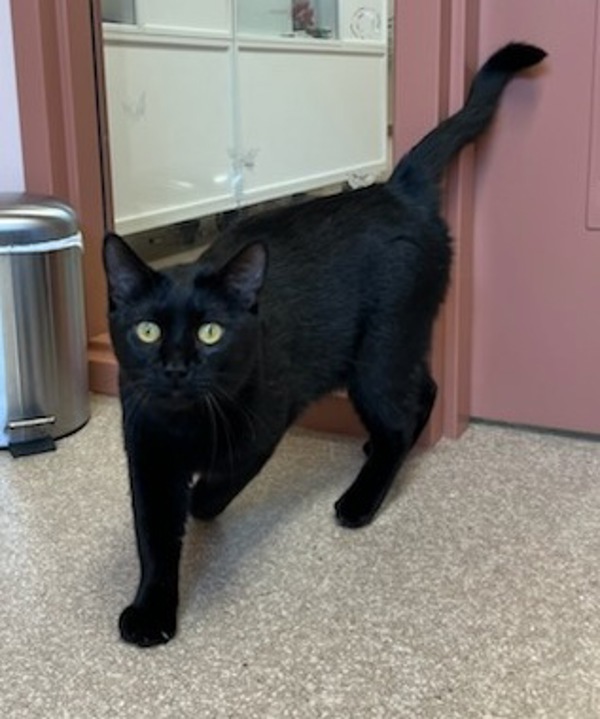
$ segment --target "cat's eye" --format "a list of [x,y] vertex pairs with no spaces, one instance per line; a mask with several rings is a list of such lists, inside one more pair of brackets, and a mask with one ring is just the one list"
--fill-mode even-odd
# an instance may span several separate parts
[[198,338],[204,345],[214,345],[220,341],[224,333],[224,329],[220,324],[213,322],[209,322],[201,325],[198,330]]
[[156,323],[149,321],[142,321],[135,326],[136,335],[141,342],[148,344],[152,344],[158,342],[161,337],[161,329]]

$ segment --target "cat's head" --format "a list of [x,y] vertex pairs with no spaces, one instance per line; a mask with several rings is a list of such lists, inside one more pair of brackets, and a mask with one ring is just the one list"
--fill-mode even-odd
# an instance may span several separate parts
[[266,249],[261,243],[247,245],[221,267],[212,267],[200,258],[199,262],[156,271],[141,260],[117,234],[107,234],[104,243],[104,261],[109,293],[109,319],[112,342],[120,366],[122,386],[165,409],[183,409],[200,404],[209,396],[219,400],[232,400],[254,371],[260,339],[258,300],[266,269]]

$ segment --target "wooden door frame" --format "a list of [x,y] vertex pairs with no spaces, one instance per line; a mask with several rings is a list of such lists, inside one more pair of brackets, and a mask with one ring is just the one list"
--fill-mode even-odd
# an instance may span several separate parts
[[[472,77],[478,66],[479,12],[480,0],[396,0],[395,37],[394,157],[398,158],[436,124],[462,106]],[[454,238],[454,258],[450,288],[436,325],[431,356],[431,366],[439,387],[438,401],[427,430],[426,442],[432,443],[442,436],[457,438],[467,428],[470,417],[471,339],[473,303],[472,270],[474,208],[474,183],[475,151],[472,145],[464,150],[446,175],[444,213]]]
[[[76,210],[85,239],[84,264],[90,376],[90,385],[95,391],[115,393],[117,370],[108,339],[105,313],[106,293],[101,260],[102,237],[112,218],[107,145],[107,133],[102,52],[98,40],[101,36],[100,0],[11,0],[25,183],[27,192],[55,195],[68,202]],[[479,0],[427,0],[396,0],[395,56],[394,151],[396,158],[449,112],[462,105],[468,69],[474,70],[477,53]],[[459,436],[468,422],[470,367],[472,205],[473,191],[473,151],[464,152],[447,177],[446,215],[457,238],[452,286],[436,328],[431,363],[440,388],[439,399],[425,439],[430,444],[442,436]],[[343,397],[332,397],[313,409],[304,420],[310,427],[359,433],[360,426]]]

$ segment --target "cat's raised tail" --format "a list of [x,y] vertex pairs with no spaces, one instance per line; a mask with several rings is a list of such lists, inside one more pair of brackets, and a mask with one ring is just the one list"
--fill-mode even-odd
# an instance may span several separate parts
[[400,160],[389,181],[390,185],[402,183],[410,178],[415,180],[415,173],[423,179],[435,183],[439,182],[443,171],[452,158],[467,144],[473,140],[486,129],[495,112],[504,89],[515,74],[542,61],[548,55],[543,49],[529,44],[519,43],[510,43],[497,51],[490,57],[475,75],[466,102],[462,109],[445,120],[429,133]]

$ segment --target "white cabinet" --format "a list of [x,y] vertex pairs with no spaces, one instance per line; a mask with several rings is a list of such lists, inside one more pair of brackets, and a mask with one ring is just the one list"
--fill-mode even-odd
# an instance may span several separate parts
[[294,0],[213,0],[209,3],[192,0],[130,0],[115,7],[115,0],[105,0],[104,43],[110,147],[116,229],[126,234],[210,214],[240,206],[355,178],[373,178],[386,168],[387,128],[387,42],[385,0],[310,0],[309,14],[294,12]]

